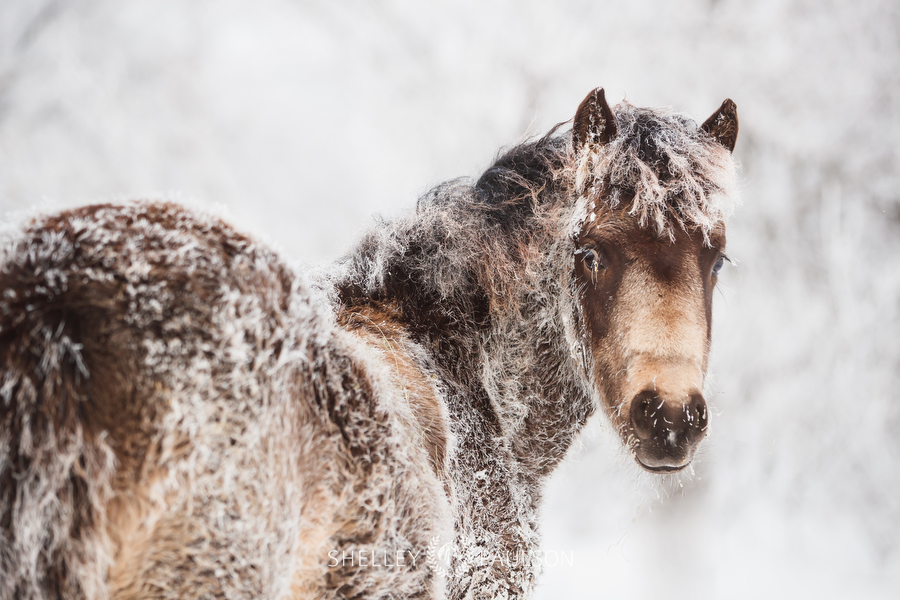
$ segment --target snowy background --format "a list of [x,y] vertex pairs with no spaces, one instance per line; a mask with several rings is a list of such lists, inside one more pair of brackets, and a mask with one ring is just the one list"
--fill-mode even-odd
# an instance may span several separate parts
[[502,147],[570,118],[587,91],[602,84],[611,100],[677,108],[703,121],[728,96],[738,104],[742,130],[735,154],[742,164],[744,202],[729,225],[729,253],[738,263],[724,270],[717,302],[709,396],[715,408],[714,429],[693,476],[656,485],[629,463],[604,424],[595,422],[549,486],[544,522],[546,555],[573,558],[546,567],[539,598],[888,598],[900,589],[900,168],[900,3],[896,0],[756,0],[485,2],[320,1],[4,0],[0,5],[0,213],[150,195],[172,195],[203,206],[223,205],[233,222],[279,247],[290,257],[315,262],[339,257],[377,213],[388,217],[410,208],[425,189],[449,177],[478,174]]

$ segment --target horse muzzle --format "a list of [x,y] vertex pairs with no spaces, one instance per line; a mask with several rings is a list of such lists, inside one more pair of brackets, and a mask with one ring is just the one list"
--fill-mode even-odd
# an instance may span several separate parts
[[705,436],[708,428],[708,411],[705,401],[700,393],[694,393],[687,396],[686,400],[667,399],[655,391],[645,390],[636,395],[631,401],[630,420],[633,433],[632,453],[639,464],[650,472],[673,472],[681,470],[688,466],[693,458],[696,447]]

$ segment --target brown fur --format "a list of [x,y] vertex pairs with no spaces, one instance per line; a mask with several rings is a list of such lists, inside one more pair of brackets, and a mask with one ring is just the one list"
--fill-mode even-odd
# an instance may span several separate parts
[[408,429],[415,434],[411,442],[424,448],[428,455],[436,475],[443,478],[446,467],[449,432],[446,413],[442,406],[435,381],[426,376],[426,369],[415,358],[411,350],[412,342],[396,308],[388,306],[345,307],[338,316],[338,321],[341,326],[359,336],[366,345],[384,355],[384,362],[391,366],[390,376],[393,384],[400,390],[400,394],[408,404],[416,422],[409,424]]

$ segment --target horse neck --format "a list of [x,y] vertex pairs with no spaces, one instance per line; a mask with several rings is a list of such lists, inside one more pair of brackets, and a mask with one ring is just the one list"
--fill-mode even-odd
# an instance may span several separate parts
[[475,233],[485,228],[470,215],[447,209],[399,224],[386,224],[370,234],[348,261],[349,275],[338,287],[343,304],[387,304],[393,307],[411,337],[426,349],[452,397],[448,399],[450,413],[464,419],[477,419],[503,439],[519,463],[523,477],[536,480],[548,474],[562,458],[593,407],[573,357],[572,345],[565,333],[565,312],[574,312],[564,302],[573,295],[560,282],[570,259],[557,247],[550,231],[531,233],[528,254],[536,258],[530,262],[508,257],[509,249],[494,237]]
[[577,316],[571,301],[575,292],[566,288],[563,264],[569,263],[564,252],[550,252],[545,255],[546,264],[536,269],[544,284],[531,286],[517,305],[518,310],[504,319],[497,319],[484,345],[482,379],[503,429],[504,436],[527,473],[536,478],[548,476],[563,457],[595,408],[584,369],[579,360],[583,355],[575,342],[577,324],[571,321]]

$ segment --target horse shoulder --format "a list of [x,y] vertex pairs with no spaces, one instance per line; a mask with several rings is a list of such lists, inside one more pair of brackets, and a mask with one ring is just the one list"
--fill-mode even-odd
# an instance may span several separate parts
[[425,452],[434,473],[442,480],[445,476],[450,436],[448,418],[438,379],[428,367],[425,350],[411,339],[403,324],[399,311],[391,305],[367,305],[345,308],[338,315],[339,325],[357,339],[379,363],[386,375],[386,382],[395,400],[395,412],[414,444]]

